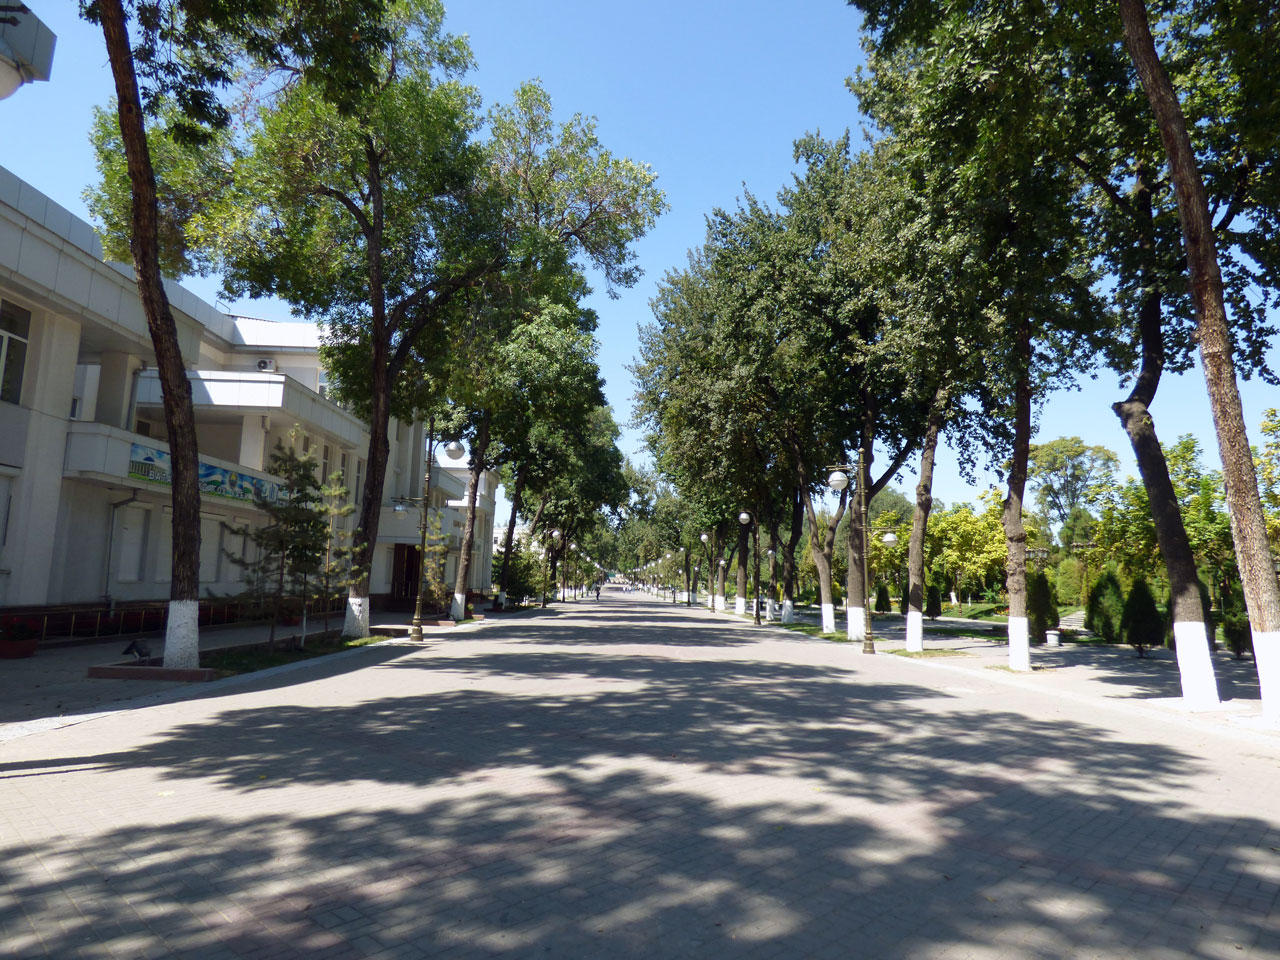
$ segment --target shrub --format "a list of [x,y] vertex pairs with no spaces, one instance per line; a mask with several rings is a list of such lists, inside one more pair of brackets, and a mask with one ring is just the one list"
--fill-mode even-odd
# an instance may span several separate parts
[[880,584],[878,588],[875,603],[875,611],[878,613],[887,613],[891,611],[892,607],[888,590],[886,585]]
[[1044,572],[1037,570],[1027,574],[1027,608],[1029,636],[1036,641],[1044,641],[1047,630],[1058,626],[1058,613],[1054,592]]
[[1252,652],[1252,634],[1246,608],[1242,598],[1233,592],[1225,592],[1222,596],[1221,622],[1224,640],[1228,648],[1233,654],[1235,658],[1240,659],[1246,650]]
[[899,612],[905,616],[909,610],[909,582],[904,581],[901,585],[900,589],[899,608]]
[[1108,571],[1101,574],[1090,589],[1086,610],[1085,627],[1108,642],[1116,642],[1120,633],[1120,623],[1124,607],[1124,594],[1118,579],[1112,572]]
[[1081,562],[1073,557],[1066,557],[1060,563],[1057,569],[1056,580],[1056,592],[1061,601],[1072,606],[1079,603],[1083,592],[1083,570]]
[[924,615],[931,619],[935,619],[941,614],[942,610],[941,597],[939,589],[936,585],[929,585],[927,593],[927,597],[924,611]]
[[1137,649],[1139,658],[1145,656],[1146,648],[1159,645],[1164,635],[1163,618],[1149,587],[1145,579],[1139,576],[1134,582],[1124,605],[1119,625],[1122,639]]

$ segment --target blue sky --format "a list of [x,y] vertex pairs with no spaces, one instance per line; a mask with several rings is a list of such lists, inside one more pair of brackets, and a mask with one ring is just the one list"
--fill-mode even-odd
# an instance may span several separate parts
[[[637,353],[637,327],[651,319],[648,303],[665,270],[684,264],[686,251],[703,239],[705,213],[732,204],[745,188],[768,199],[791,177],[791,141],[811,129],[834,135],[849,127],[859,135],[857,104],[842,83],[861,60],[857,15],[840,0],[803,0],[794,4],[713,0],[655,0],[641,7],[576,0],[474,0],[450,5],[446,28],[469,36],[479,68],[470,76],[488,103],[504,100],[522,80],[540,77],[562,117],[578,112],[597,116],[601,141],[613,151],[653,165],[672,209],[636,248],[645,278],[614,301],[598,292],[592,304],[600,313],[600,362],[618,421],[630,419],[632,386],[626,367]],[[87,137],[91,107],[107,101],[112,85],[100,32],[75,18],[77,4],[59,0],[26,0],[59,37],[51,82],[27,86],[0,105],[0,164],[86,219],[81,191],[96,177]],[[1073,434],[1118,452],[1124,472],[1134,472],[1127,442],[1109,405],[1124,395],[1115,375],[1106,371],[1078,389],[1053,395],[1041,411],[1038,440]],[[1165,377],[1153,411],[1159,433],[1168,443],[1184,432],[1197,436],[1216,466],[1216,444],[1202,377],[1198,370],[1183,377]],[[996,478],[981,471],[976,489],[962,481],[952,455],[939,456],[934,495],[948,503],[973,499]],[[1242,384],[1246,421],[1255,443],[1263,408],[1280,405],[1280,392],[1258,382]],[[281,320],[291,319],[282,303],[222,303],[235,312]],[[194,278],[185,284],[213,303],[218,281]],[[623,451],[634,456],[642,445],[637,432],[624,432]],[[905,472],[898,484],[909,491],[916,478]]]

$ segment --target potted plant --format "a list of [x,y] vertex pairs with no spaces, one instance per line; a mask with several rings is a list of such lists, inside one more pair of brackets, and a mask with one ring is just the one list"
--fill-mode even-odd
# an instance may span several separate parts
[[33,618],[19,617],[11,617],[0,620],[0,659],[15,659],[29,657],[35,653],[39,643],[40,633],[39,622]]

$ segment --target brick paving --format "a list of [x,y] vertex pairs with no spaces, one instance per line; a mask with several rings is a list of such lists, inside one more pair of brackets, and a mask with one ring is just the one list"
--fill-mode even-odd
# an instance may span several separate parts
[[1020,676],[879,655],[617,593],[533,618],[487,623],[419,646],[389,643],[228,684],[207,684],[166,702],[109,712],[0,743],[0,954],[24,958],[484,958],[838,957],[843,958],[1280,957],[1280,734],[1157,708],[1069,681],[1067,670]]

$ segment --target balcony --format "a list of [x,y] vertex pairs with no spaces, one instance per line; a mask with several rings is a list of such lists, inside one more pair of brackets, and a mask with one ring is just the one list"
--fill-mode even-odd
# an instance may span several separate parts
[[[171,485],[169,467],[169,446],[163,442],[99,423],[73,422],[69,424],[63,477],[144,489],[164,489]],[[235,463],[201,455],[199,459],[201,498],[253,504],[255,493],[271,497],[280,484],[278,479],[266,473],[245,468]]]
[[[349,446],[359,448],[368,442],[364,423],[314,391],[283,374],[231,371],[198,371],[188,371],[197,422],[230,422],[248,415],[278,415],[330,435]],[[139,413],[160,416],[163,406],[161,386],[157,370],[149,369],[138,373],[136,403]]]

